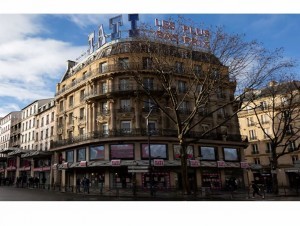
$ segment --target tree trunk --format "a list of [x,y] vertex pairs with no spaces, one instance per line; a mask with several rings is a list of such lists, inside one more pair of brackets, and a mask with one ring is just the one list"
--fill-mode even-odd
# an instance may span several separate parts
[[189,183],[188,174],[187,157],[186,150],[186,146],[182,144],[180,144],[181,156],[181,169],[182,179],[183,193],[189,195],[191,194]]
[[274,194],[278,194],[279,190],[278,187],[278,183],[277,174],[272,174],[272,182],[273,192]]

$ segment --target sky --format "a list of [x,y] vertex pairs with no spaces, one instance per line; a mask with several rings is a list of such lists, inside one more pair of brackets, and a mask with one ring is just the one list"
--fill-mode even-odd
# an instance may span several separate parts
[[[129,24],[126,13],[140,13],[140,21],[154,23],[154,18],[162,19],[168,18],[168,14],[182,14],[186,17],[205,26],[224,26],[228,32],[244,33],[249,40],[256,39],[264,44],[268,49],[283,47],[285,51],[285,56],[300,60],[300,31],[299,27],[300,15],[300,7],[296,0],[265,0],[212,0],[208,1],[196,0],[175,1],[147,0],[113,0],[109,1],[81,0],[65,0],[57,1],[53,0],[12,0],[1,3],[0,18],[0,118],[13,111],[20,110],[37,99],[54,97],[56,84],[60,81],[66,69],[66,60],[75,60],[88,49],[88,35],[103,24],[106,33],[112,32],[108,27],[109,18],[123,14],[124,30]],[[35,208],[36,213],[41,216],[45,214],[44,210],[56,211],[52,215],[57,217],[57,223],[66,224],[73,222],[79,224],[93,224],[105,214],[109,217],[104,222],[124,225],[124,219],[129,220],[135,210],[136,217],[130,221],[130,225],[144,225],[163,224],[170,225],[175,223],[185,225],[196,224],[200,222],[222,224],[230,219],[231,225],[239,224],[248,225],[253,224],[253,220],[248,221],[250,212],[254,211],[255,219],[259,221],[272,214],[276,216],[282,215],[283,202],[278,206],[271,202],[255,206],[243,203],[233,204],[228,208],[228,203],[222,202],[205,203],[205,208],[197,203],[187,202],[167,204],[161,202],[159,207],[153,203],[138,203],[142,205],[128,203],[117,208],[112,203],[106,202],[104,207],[94,203],[80,202],[80,205],[65,205],[54,203],[39,203],[38,209],[34,203],[19,203],[16,210],[16,203],[7,203],[1,209],[8,220],[12,219],[20,223],[32,215],[27,209]],[[292,218],[286,218],[280,219],[273,217],[264,222],[281,224],[294,223]],[[69,208],[79,208],[81,215],[77,218],[72,215],[72,219],[66,215],[65,206]],[[285,202],[284,209],[294,210],[298,208],[290,208],[292,204]],[[154,207],[156,215],[148,219],[146,212],[153,213]],[[42,220],[45,225],[54,224],[39,218],[37,222]],[[15,218],[14,212],[18,212],[19,218]],[[238,216],[231,214],[238,212]],[[167,207],[172,211],[166,211]],[[300,72],[299,67],[295,70]],[[98,217],[87,217],[93,215]],[[11,211],[12,207],[16,211]]]

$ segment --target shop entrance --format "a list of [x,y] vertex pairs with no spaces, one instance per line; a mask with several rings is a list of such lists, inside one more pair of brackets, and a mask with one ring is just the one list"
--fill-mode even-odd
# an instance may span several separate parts
[[203,170],[202,173],[202,187],[208,187],[212,189],[221,189],[222,186],[221,181],[220,174],[218,170],[210,169],[212,170],[208,169],[210,170]]
[[110,188],[131,188],[132,186],[132,177],[133,177],[132,173],[128,173],[128,171],[127,167],[119,167],[115,169],[113,169],[110,173]]
[[[188,175],[189,186],[191,191],[195,190],[197,188],[197,184],[196,175],[194,172],[189,172]],[[179,173],[177,175],[178,180],[177,184],[177,188],[180,190],[184,189],[183,188],[182,179],[182,175],[183,174]]]

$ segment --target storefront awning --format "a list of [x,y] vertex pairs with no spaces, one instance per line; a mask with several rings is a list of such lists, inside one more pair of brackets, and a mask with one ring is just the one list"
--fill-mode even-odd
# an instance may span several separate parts
[[48,151],[40,151],[34,150],[36,151],[31,151],[27,153],[21,155],[22,158],[34,157],[32,156],[37,157],[48,156],[52,155],[52,152]]
[[12,151],[8,153],[8,157],[11,156],[20,155],[24,153],[27,153],[28,151],[28,150],[17,148]]
[[283,170],[287,173],[299,173],[300,172],[300,168],[287,168]]

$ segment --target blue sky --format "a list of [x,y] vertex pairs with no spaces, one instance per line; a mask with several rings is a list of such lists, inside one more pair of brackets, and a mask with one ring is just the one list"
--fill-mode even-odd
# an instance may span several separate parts
[[[88,49],[88,43],[87,36],[92,32],[98,30],[99,25],[103,24],[106,34],[111,32],[108,27],[109,19],[120,14],[22,14],[0,14],[0,25],[1,29],[0,36],[0,116],[4,116],[10,112],[19,110],[37,99],[53,97],[56,85],[60,80],[66,68],[66,61],[75,59]],[[297,41],[300,40],[300,29],[298,29],[300,20],[300,14],[184,14],[184,16],[198,23],[202,23],[204,27],[215,26],[224,26],[227,31],[235,33],[245,33],[248,40],[256,39],[262,42],[267,48],[271,49],[282,47],[285,49],[285,56],[300,60],[300,46]],[[154,18],[160,18],[158,19],[168,18],[171,14],[140,14],[140,21],[154,24]],[[122,14],[124,26],[121,28],[124,30],[129,27],[128,14]]]

